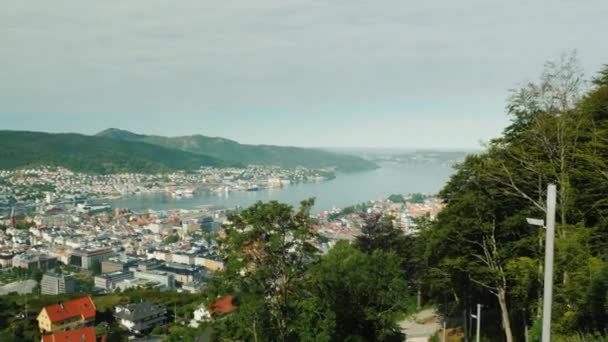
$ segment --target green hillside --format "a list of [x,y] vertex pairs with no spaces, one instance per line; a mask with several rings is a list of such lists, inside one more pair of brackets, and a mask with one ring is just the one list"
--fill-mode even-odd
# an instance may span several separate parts
[[32,166],[46,165],[63,166],[75,171],[105,174],[123,172],[152,173],[179,170],[189,170],[196,169],[202,166],[226,166],[239,164],[225,162],[216,158],[139,142],[117,140],[100,137],[75,134],[53,134],[37,132],[15,131],[0,131],[0,169],[13,169]]
[[241,163],[248,164],[275,165],[288,168],[300,166],[311,168],[335,167],[337,170],[345,172],[367,170],[377,168],[377,164],[355,156],[329,152],[317,149],[266,145],[249,145],[222,138],[198,135],[175,137],[169,137],[141,135],[118,129],[108,129],[96,135],[118,140],[143,142],[209,156]]

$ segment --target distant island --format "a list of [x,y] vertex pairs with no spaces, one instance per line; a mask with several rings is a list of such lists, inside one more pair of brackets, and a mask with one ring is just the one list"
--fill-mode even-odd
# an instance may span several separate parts
[[331,148],[327,150],[337,153],[344,153],[360,157],[367,160],[377,163],[394,163],[406,165],[436,165],[453,166],[463,161],[467,155],[476,154],[482,152],[477,149],[470,149],[464,148],[456,149],[452,148],[440,149],[423,149],[389,148],[353,148]]
[[127,173],[141,173],[148,174],[170,172],[179,170],[190,171],[205,167],[244,167],[248,165],[272,165],[288,168],[302,167],[311,168],[329,168],[345,172],[369,170],[379,167],[374,163],[356,156],[329,152],[316,149],[261,145],[246,145],[222,138],[213,138],[200,135],[181,137],[146,136],[116,129],[108,129],[94,136],[70,133],[52,133],[21,131],[0,131],[0,169],[11,170],[27,167],[48,166],[60,166],[79,172],[100,174]]

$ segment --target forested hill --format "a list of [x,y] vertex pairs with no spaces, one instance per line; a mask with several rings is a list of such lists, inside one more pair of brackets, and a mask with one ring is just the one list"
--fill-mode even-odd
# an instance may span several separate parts
[[338,171],[362,171],[377,168],[376,164],[362,158],[346,154],[334,153],[317,149],[267,145],[253,145],[241,144],[235,141],[217,137],[209,137],[201,135],[170,137],[147,135],[142,135],[118,129],[108,129],[96,135],[123,141],[138,141],[181,150],[193,153],[211,156],[222,159],[247,164],[274,165],[289,168],[300,166],[311,168],[335,167]]
[[21,131],[0,131],[0,169],[14,169],[24,167],[45,165],[62,166],[75,171],[102,174],[124,172],[151,173],[179,170],[191,170],[206,166],[220,167],[225,166],[242,166],[238,163],[226,162],[214,157],[201,155],[145,143],[126,141],[76,134],[57,134]]
[[439,303],[453,303],[453,312],[473,312],[478,303],[482,304],[486,322],[482,333],[491,341],[539,341],[543,281],[544,245],[544,229],[528,224],[526,218],[545,219],[547,185],[552,183],[557,186],[558,193],[552,330],[554,334],[552,341],[571,341],[562,337],[580,334],[601,334],[605,337],[575,339],[582,341],[606,341],[608,317],[608,173],[608,65],[591,81],[591,87],[585,86],[576,57],[570,56],[557,62],[548,63],[539,80],[512,92],[507,107],[512,123],[501,136],[491,142],[485,152],[467,157],[442,191],[441,196],[447,205],[435,221],[417,237],[421,247],[419,269],[421,287]]

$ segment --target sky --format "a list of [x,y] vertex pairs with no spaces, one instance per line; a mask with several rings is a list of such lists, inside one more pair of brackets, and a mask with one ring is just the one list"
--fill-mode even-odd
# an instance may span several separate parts
[[608,62],[608,47],[603,37],[608,31],[608,0],[509,0],[410,1],[310,0],[165,0],[43,1],[3,0],[0,15],[0,129],[95,133],[111,126],[146,134],[175,135],[200,134],[230,138],[245,143],[329,147],[474,148],[498,135],[509,121],[504,109],[509,90],[540,75],[544,62],[576,48],[587,77]]

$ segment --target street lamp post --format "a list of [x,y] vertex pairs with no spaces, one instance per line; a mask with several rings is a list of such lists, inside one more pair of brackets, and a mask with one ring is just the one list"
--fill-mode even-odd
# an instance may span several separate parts
[[556,186],[550,183],[547,190],[546,221],[539,219],[532,219],[528,218],[527,222],[532,225],[541,226],[546,228],[545,257],[544,282],[543,307],[542,332],[542,342],[550,342],[551,338],[551,324],[552,306],[553,284],[554,249],[555,227],[556,197]]
[[476,342],[480,342],[480,337],[481,317],[481,309],[482,305],[481,304],[477,304],[477,311],[475,315],[471,315],[475,320],[476,318]]

